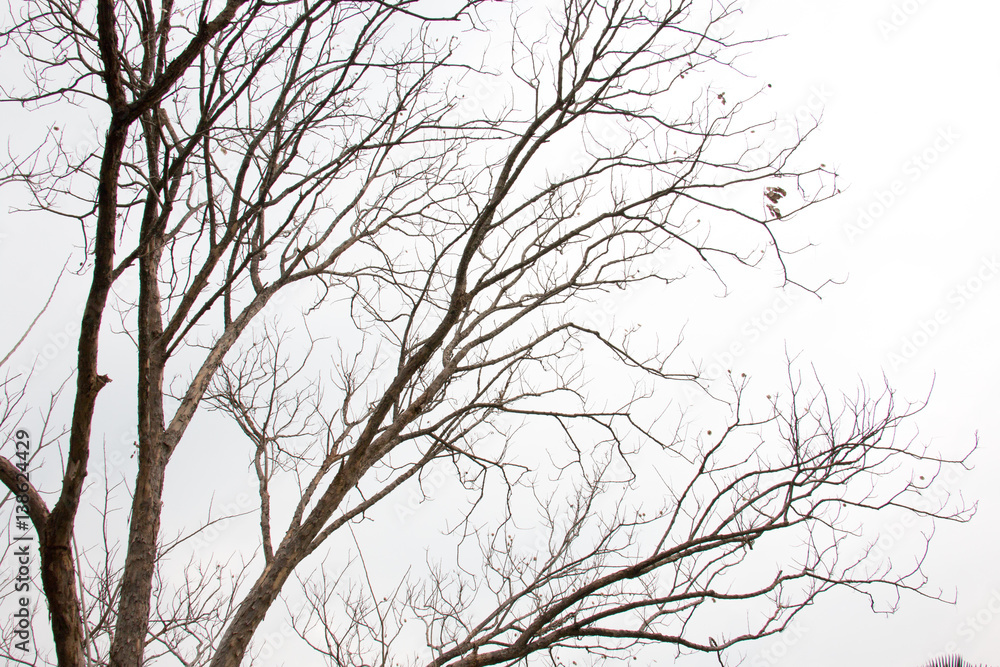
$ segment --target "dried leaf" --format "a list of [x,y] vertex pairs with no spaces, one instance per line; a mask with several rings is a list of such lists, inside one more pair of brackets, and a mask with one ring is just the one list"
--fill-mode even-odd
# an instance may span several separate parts
[[782,198],[787,195],[786,191],[781,187],[767,186],[764,192],[765,197],[775,204]]

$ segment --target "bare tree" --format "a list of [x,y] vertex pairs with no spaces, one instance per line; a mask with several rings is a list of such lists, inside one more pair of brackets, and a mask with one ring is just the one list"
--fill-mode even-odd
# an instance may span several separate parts
[[[2,88],[5,102],[58,109],[67,119],[97,124],[94,149],[72,150],[62,138],[66,128],[45,127],[35,152],[9,155],[0,183],[29,193],[33,210],[80,221],[91,286],[81,321],[74,399],[58,489],[30,488],[26,500],[40,543],[41,578],[59,665],[137,666],[156,659],[220,667],[266,658],[251,640],[283,594],[293,630],[332,664],[511,665],[541,652],[635,653],[646,642],[714,653],[781,630],[795,613],[831,587],[926,591],[918,568],[880,567],[846,546],[860,512],[901,506],[924,515],[965,519],[964,509],[916,502],[935,476],[900,476],[898,465],[959,464],[892,438],[910,408],[897,411],[890,392],[833,407],[820,387],[811,395],[792,374],[788,398],[773,397],[760,418],[745,403],[746,381],[732,380],[728,427],[690,438],[663,411],[673,385],[700,379],[662,347],[580,316],[592,298],[641,283],[668,287],[692,269],[725,275],[764,262],[779,268],[785,285],[801,289],[786,268],[781,226],[837,191],[832,170],[795,166],[801,138],[774,152],[761,149],[768,123],[746,123],[738,103],[708,82],[742,46],[727,33],[732,10],[715,2],[605,2],[577,0],[523,10],[506,3],[330,2],[191,2],[30,0],[14,9],[3,35],[4,57],[22,59],[26,77]],[[191,548],[200,535],[246,512],[209,513],[185,534],[162,536],[164,486],[170,460],[190,441],[189,426],[202,405],[228,416],[257,479],[256,538],[218,563]],[[91,447],[99,393],[112,379],[100,371],[99,342],[121,355],[130,339],[136,365],[137,473],[120,487],[104,478],[103,516],[123,493],[131,499],[127,534],[73,548],[85,477],[100,470]],[[457,561],[412,571],[382,596],[386,575],[367,566],[378,539],[368,526],[392,525],[395,498],[416,487],[445,503],[439,514]],[[705,607],[715,602],[745,610],[746,628],[706,635]],[[616,373],[615,383],[588,384],[583,359]],[[108,328],[108,308],[120,311],[123,336]],[[455,481],[448,494],[426,489],[431,479]],[[4,459],[0,478],[12,491],[18,482]],[[774,547],[786,539],[797,545],[790,559]]]

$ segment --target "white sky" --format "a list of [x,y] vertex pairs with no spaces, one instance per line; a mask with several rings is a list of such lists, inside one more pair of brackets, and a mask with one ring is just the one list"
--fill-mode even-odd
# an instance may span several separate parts
[[[801,617],[798,634],[758,643],[746,650],[747,664],[796,667],[887,664],[920,667],[930,655],[951,649],[974,661],[1000,666],[1000,522],[999,385],[994,379],[1000,372],[1000,223],[988,197],[1000,179],[997,77],[1000,65],[993,32],[1000,23],[1000,3],[965,0],[848,0],[822,3],[803,0],[747,0],[744,17],[735,23],[744,36],[785,34],[789,36],[752,48],[741,67],[774,87],[755,111],[773,111],[780,119],[812,108],[824,98],[823,125],[805,153],[836,168],[843,178],[844,194],[798,218],[804,237],[819,245],[794,266],[805,282],[815,284],[826,278],[847,279],[845,285],[824,288],[822,301],[799,293],[791,295],[792,307],[749,339],[743,327],[766,315],[778,294],[761,285],[745,287],[717,305],[710,296],[702,313],[691,313],[685,333],[689,355],[703,354],[707,364],[737,341],[747,350],[727,364],[767,384],[782,367],[785,348],[815,365],[831,389],[850,391],[862,380],[877,388],[883,372],[904,399],[920,400],[935,380],[930,405],[918,419],[919,438],[954,455],[969,448],[978,430],[981,446],[972,461],[977,467],[959,481],[964,497],[979,501],[979,513],[969,526],[940,525],[926,569],[934,584],[959,596],[954,607],[906,596],[898,613],[888,617],[871,615],[860,596],[828,595]],[[16,288],[28,298],[11,304],[10,321],[27,321],[78,238],[74,226],[65,223],[67,246],[43,257],[23,250],[25,243],[42,244],[56,233],[12,228],[3,206],[0,259],[8,269],[39,277]],[[78,314],[65,308],[46,325],[53,332],[79,321]],[[84,282],[67,283],[63,303],[74,303]],[[712,666],[716,658],[696,655],[677,664]],[[916,534],[904,527],[898,554],[905,554]],[[867,229],[858,225],[859,211],[873,214]],[[109,375],[125,378],[134,372],[124,368]],[[131,389],[126,379],[116,388],[129,395]],[[59,360],[71,359],[71,349],[61,349]],[[630,306],[645,309],[640,293]]]
[[[991,195],[1000,176],[996,158],[1000,135],[995,119],[1000,61],[993,32],[1000,19],[1000,4],[984,2],[853,0],[831,3],[784,0],[751,0],[738,26],[760,34],[788,34],[783,38],[754,48],[743,61],[743,69],[773,84],[774,112],[781,118],[807,108],[818,97],[827,97],[820,132],[808,145],[807,154],[838,168],[846,192],[798,219],[818,246],[800,267],[808,275],[848,280],[822,290],[823,301],[802,297],[733,362],[735,370],[765,375],[781,361],[784,347],[815,363],[830,387],[851,390],[861,379],[877,388],[883,372],[902,398],[920,400],[936,377],[929,407],[917,419],[920,441],[956,454],[971,445],[978,430],[981,444],[972,460],[976,468],[957,483],[965,497],[979,501],[979,513],[970,525],[939,525],[926,570],[935,584],[959,597],[955,607],[906,597],[899,611],[889,617],[872,615],[858,596],[829,596],[801,617],[801,635],[761,642],[746,652],[748,664],[823,667],[841,664],[921,666],[930,655],[949,650],[990,665],[1000,665],[1000,518],[998,384],[994,379],[1000,371],[1000,224]],[[775,294],[763,290],[731,332],[770,308]],[[732,341],[749,342],[745,336],[730,332],[708,346],[722,353]],[[914,529],[905,527],[896,555],[902,557]],[[714,658],[695,657],[681,664],[715,665]],[[874,214],[866,229],[857,223],[864,209]],[[693,317],[686,338],[697,340]]]

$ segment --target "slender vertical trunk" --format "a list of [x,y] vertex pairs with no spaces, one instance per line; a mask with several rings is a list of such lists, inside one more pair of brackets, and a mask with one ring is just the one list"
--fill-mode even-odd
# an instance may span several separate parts
[[110,665],[117,667],[138,667],[142,666],[144,645],[148,629],[153,579],[157,557],[157,541],[161,519],[162,499],[166,469],[171,452],[164,438],[163,382],[165,360],[162,347],[162,311],[159,288],[159,268],[162,251],[162,238],[158,228],[158,208],[151,194],[144,214],[143,235],[146,245],[139,261],[139,295],[137,333],[139,367],[137,400],[139,447],[139,465],[132,505],[128,547],[121,585],[121,593],[114,640],[110,653]]
[[[87,661],[71,542],[89,457],[89,445],[97,394],[111,379],[97,373],[98,341],[104,312],[113,279],[120,172],[130,125],[144,113],[150,112],[212,39],[229,25],[244,0],[227,0],[215,18],[202,24],[182,53],[154,80],[141,99],[129,104],[123,80],[117,9],[115,0],[96,0],[97,41],[111,115],[98,180],[93,279],[81,323],[77,368],[77,387],[62,491],[40,534],[42,585],[49,609],[59,667],[84,667]],[[161,248],[160,236],[154,234],[140,260],[140,314],[139,423],[140,457],[117,628],[110,664],[140,666],[147,627],[165,468],[171,451],[164,436],[162,395],[164,358],[160,347],[162,326],[157,277]]]
[[168,459],[166,448],[161,445],[162,438],[154,438],[152,443],[140,444],[140,461],[133,502],[127,555],[123,574],[115,634],[108,663],[113,667],[140,667],[143,663],[144,646],[148,628],[153,576],[157,557],[157,540],[161,518],[161,504],[166,466]]
[[87,471],[92,423],[98,392],[111,380],[97,372],[98,345],[103,314],[112,282],[117,214],[117,186],[128,128],[118,125],[113,118],[109,131],[100,169],[97,197],[98,209],[94,245],[94,261],[93,278],[81,322],[78,350],[76,395],[70,430],[69,448],[61,493],[40,536],[40,571],[43,589],[48,605],[59,667],[83,667],[86,662],[83,628],[71,544],[79,501]]

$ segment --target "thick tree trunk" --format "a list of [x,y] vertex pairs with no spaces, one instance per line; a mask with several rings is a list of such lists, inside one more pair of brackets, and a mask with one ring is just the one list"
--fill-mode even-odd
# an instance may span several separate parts
[[[138,404],[139,466],[133,498],[127,556],[123,573],[120,600],[115,635],[110,654],[110,664],[114,667],[140,667],[143,662],[144,644],[148,630],[153,578],[157,559],[157,541],[160,525],[165,474],[171,451],[165,440],[163,389],[165,359],[162,348],[163,321],[159,280],[159,268],[162,252],[159,207],[152,196],[147,200],[141,233],[147,241],[139,261],[138,348]],[[156,154],[156,141],[148,139],[150,153]]]
[[357,482],[361,473],[356,472],[355,466],[348,465],[340,471],[323,497],[318,501],[316,509],[294,534],[283,540],[270,564],[266,566],[241,604],[223,636],[209,667],[239,667],[248,648],[252,637],[296,566],[311,553],[313,541],[334,511]]
[[75,567],[72,552],[68,545],[54,544],[54,540],[43,533],[40,549],[41,553],[40,575],[51,618],[50,622],[55,642],[57,662],[60,667],[83,667],[86,663],[83,636],[83,630],[79,600],[77,595]]
[[168,459],[166,448],[158,442],[141,445],[139,471],[133,500],[128,549],[122,581],[116,628],[109,663],[113,667],[140,667],[143,663],[143,650],[148,629],[153,577],[157,558],[157,540],[161,519],[161,504],[166,466]]
[[279,552],[264,570],[238,609],[236,615],[226,630],[209,667],[240,667],[253,635],[283,587],[298,561],[290,561],[288,555]]
[[94,243],[94,264],[92,284],[82,318],[78,349],[76,396],[70,430],[69,449],[60,497],[54,506],[40,537],[40,571],[44,593],[48,604],[59,667],[83,667],[86,663],[83,628],[71,546],[76,514],[87,471],[92,423],[98,392],[111,380],[97,372],[98,344],[103,314],[112,282],[117,214],[117,185],[126,138],[126,128],[121,127],[113,120],[108,135],[100,170],[97,222]]

